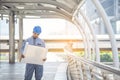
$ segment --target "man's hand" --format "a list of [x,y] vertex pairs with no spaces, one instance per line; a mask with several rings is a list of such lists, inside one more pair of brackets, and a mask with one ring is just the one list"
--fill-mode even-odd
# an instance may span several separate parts
[[21,58],[25,58],[25,57],[22,53]]
[[43,61],[46,61],[48,59],[44,58]]
[[26,58],[25,57],[22,53],[19,57],[19,62],[21,62],[22,58]]

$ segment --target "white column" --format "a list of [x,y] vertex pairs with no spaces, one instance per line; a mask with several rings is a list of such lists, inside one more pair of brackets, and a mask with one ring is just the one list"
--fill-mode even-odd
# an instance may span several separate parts
[[91,59],[91,55],[90,52],[91,54],[90,42],[89,43],[90,39],[89,41],[89,36],[82,25],[82,23],[78,21],[80,20],[76,17],[73,19],[79,24],[77,25],[81,25],[79,26],[83,32],[85,36],[87,47],[86,45],[87,49],[87,56],[85,58]]
[[84,32],[83,31],[80,27],[83,25],[79,25],[78,21],[74,20],[73,21],[73,22],[76,26],[81,34],[83,39],[84,49],[84,56],[86,59],[88,55],[87,54],[88,52],[87,47],[87,43]]
[[113,62],[115,67],[119,68],[119,62],[118,53],[118,49],[116,45],[116,42],[114,32],[113,32],[111,24],[109,20],[105,11],[98,0],[91,0],[95,5],[97,9],[99,12],[99,13],[101,16],[104,22],[109,35],[112,49],[113,57]]
[[21,55],[20,50],[22,46],[23,38],[23,19],[21,15],[19,17],[19,37],[18,50],[18,59]]
[[90,30],[93,37],[94,42],[95,46],[96,59],[97,62],[100,62],[100,53],[98,45],[98,41],[95,34],[94,30],[89,20],[85,15],[86,14],[82,14],[84,13],[80,10],[79,9],[80,14],[84,17],[83,18],[86,22]]
[[15,30],[14,17],[14,12],[12,11],[10,11],[9,16],[9,63],[15,63],[15,36],[14,38],[15,34]]
[[114,0],[114,13],[116,18],[118,18],[119,14],[118,13],[119,6],[118,5],[118,1],[120,0]]

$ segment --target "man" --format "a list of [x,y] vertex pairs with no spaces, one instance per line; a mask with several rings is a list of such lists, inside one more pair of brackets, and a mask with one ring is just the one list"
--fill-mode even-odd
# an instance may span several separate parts
[[[33,75],[34,70],[35,72],[35,79],[37,80],[41,80],[43,73],[43,65],[40,65],[27,63],[26,65],[25,78],[24,80],[31,80]],[[29,45],[33,45],[43,47],[45,47],[45,45],[44,41],[39,38],[38,37],[41,32],[41,27],[39,26],[35,26],[33,29],[33,33],[32,37],[31,37],[24,41],[23,45],[21,49],[21,53],[23,53],[25,47],[25,44],[28,43]],[[24,58],[25,57],[24,54],[22,54],[21,57]],[[46,59],[43,59],[44,62]]]

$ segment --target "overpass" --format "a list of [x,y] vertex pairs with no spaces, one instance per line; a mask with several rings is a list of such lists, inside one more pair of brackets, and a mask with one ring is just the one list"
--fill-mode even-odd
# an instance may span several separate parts
[[[107,14],[104,9],[99,0],[0,0],[0,16],[1,20],[5,17],[9,18],[9,38],[5,40],[0,36],[2,43],[4,43],[8,42],[9,44],[9,62],[10,64],[7,64],[1,63],[1,67],[0,69],[3,73],[4,74],[0,75],[0,79],[5,80],[21,80],[23,76],[19,77],[18,79],[17,73],[18,71],[21,76],[23,72],[19,71],[18,70],[17,64],[18,63],[14,64],[11,63],[15,63],[15,39],[18,43],[19,40],[18,47],[19,51],[23,40],[23,19],[26,18],[61,18],[66,20],[72,23],[76,26],[82,37],[82,38],[76,37],[79,39],[73,39],[75,45],[75,42],[82,42],[83,46],[82,47],[78,46],[74,48],[80,50],[81,47],[84,51],[84,57],[79,57],[70,52],[64,48],[63,49],[66,54],[58,55],[64,59],[64,62],[59,63],[61,65],[56,67],[56,72],[53,76],[55,80],[101,80],[119,80],[120,78],[120,72],[119,55],[118,51],[120,47],[119,43],[120,37],[116,38],[111,24]],[[102,38],[103,43],[101,44],[99,38],[96,36],[93,25],[91,20],[94,18],[93,22],[98,20],[98,16],[99,18],[103,22],[108,33],[108,38],[106,39]],[[104,48],[107,46],[102,45],[107,39],[107,45],[108,44],[107,48],[111,48],[113,60],[113,65],[111,66],[106,65],[100,62],[100,48]],[[92,4],[91,7],[94,5],[94,8],[89,8],[91,12],[92,11],[96,12],[95,15],[91,16],[88,17],[87,13],[86,12],[85,6],[88,2]],[[15,37],[15,18],[19,19],[19,36],[18,41]],[[62,43],[67,40],[67,38],[62,41],[63,40],[46,40],[46,42],[48,42],[57,41]],[[91,58],[92,53],[91,55],[92,50],[95,53],[93,61]],[[5,68],[3,67],[7,67],[7,69],[5,73],[4,72]],[[14,74],[11,74],[11,70],[13,70]],[[4,45],[0,45],[2,46],[0,49],[2,49]],[[3,75],[7,74],[7,78]],[[109,45],[108,43],[109,41],[110,43]],[[8,48],[4,47],[7,49],[8,51]],[[91,10],[94,9],[95,8],[95,10]],[[56,45],[55,48],[57,48]],[[60,70],[63,69],[63,71]],[[9,76],[13,75],[12,76],[12,77]],[[27,17],[30,16],[32,17]],[[60,75],[63,74],[65,75]]]
[[[54,36],[44,36],[42,37],[41,35],[41,37],[45,42],[49,52],[64,52],[63,48],[71,41],[73,44],[73,51],[76,52],[84,51],[84,46],[83,42],[82,37],[81,37],[78,35],[75,36],[74,34],[74,38],[72,35],[56,35]],[[96,35],[97,38],[99,42],[98,41],[98,45],[101,51],[111,51],[111,47],[110,42],[108,35]],[[9,40],[8,36],[1,36],[0,42],[2,43],[0,45],[4,47],[1,47],[1,52],[9,52]],[[115,35],[118,49],[120,52],[120,39],[119,35]],[[17,52],[19,50],[18,47],[19,39],[16,37],[15,40],[15,46],[16,44],[15,48]],[[91,46],[91,50],[93,48],[92,44]],[[25,40],[25,39],[26,38],[22,39]]]

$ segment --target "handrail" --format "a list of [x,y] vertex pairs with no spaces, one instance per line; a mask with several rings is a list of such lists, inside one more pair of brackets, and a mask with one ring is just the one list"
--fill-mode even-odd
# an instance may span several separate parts
[[[114,67],[109,66],[102,63],[100,63],[86,59],[84,59],[75,55],[73,56],[72,54],[72,57],[79,58],[79,60],[87,64],[90,64],[94,66],[108,71],[120,76],[120,69],[118,69]],[[70,55],[69,54],[69,56],[70,56]]]
[[[120,76],[120,69],[118,69],[114,67],[109,66],[102,63],[100,63],[86,59],[81,59],[83,58],[79,59],[79,60],[85,62],[83,63],[87,62],[85,63],[90,64],[101,69],[104,69],[105,70],[113,73]],[[79,58],[80,58],[80,57],[79,56]]]
[[[81,73],[81,75],[84,75],[84,74],[87,75],[87,74],[91,76],[91,78],[93,78],[93,76],[96,76],[96,78],[99,78],[99,80],[105,79],[104,80],[110,80],[110,78],[112,78],[112,77],[109,77],[109,75],[111,75],[112,73],[114,79],[111,80],[117,79],[116,80],[119,80],[120,79],[120,69],[108,65],[105,65],[106,64],[100,63],[100,62],[96,62],[88,59],[84,59],[85,58],[79,57],[72,53],[72,52],[70,52],[67,50],[64,49],[65,53],[67,53],[66,56],[68,56],[68,63],[70,63],[70,65],[68,65],[72,67],[71,70],[74,70],[75,68],[74,67],[76,66],[76,68],[79,68],[75,70],[78,70],[78,71],[84,71]],[[84,80],[84,78],[85,76],[84,76],[83,79],[80,79],[80,80]],[[86,71],[88,71],[88,73],[86,73]],[[77,71],[74,71],[76,73]],[[79,74],[76,74],[80,76]],[[73,67],[74,69],[72,69]],[[99,71],[101,72],[99,73]],[[98,75],[99,77],[97,77]],[[101,79],[99,77],[101,77]],[[85,70],[85,73],[84,73]],[[73,65],[75,65],[73,66]],[[114,76],[114,75],[116,75]],[[98,71],[97,71],[98,70]],[[72,71],[73,72],[73,71]],[[79,72],[78,72],[79,73]],[[101,73],[102,72],[102,73]],[[107,73],[106,72],[107,72]],[[74,75],[74,74],[73,74]],[[108,78],[108,79],[107,79]],[[75,79],[74,80],[75,80]]]
[[82,59],[81,60],[89,64],[94,65],[94,66],[99,68],[113,73],[120,76],[120,69],[118,69],[114,67],[109,66],[102,63],[100,63],[93,61]]

